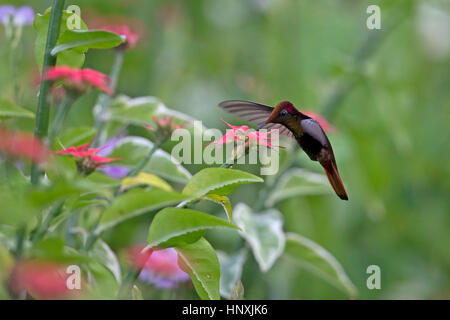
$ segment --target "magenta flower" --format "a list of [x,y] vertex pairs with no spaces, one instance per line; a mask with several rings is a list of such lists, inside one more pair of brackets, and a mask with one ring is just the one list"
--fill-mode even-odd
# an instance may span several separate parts
[[220,120],[226,124],[229,128],[225,134],[220,140],[214,141],[205,145],[215,144],[218,146],[224,145],[232,141],[236,142],[241,139],[245,141],[244,146],[248,147],[252,145],[262,146],[270,148],[276,147],[279,148],[284,148],[281,146],[277,146],[273,145],[270,141],[271,139],[270,135],[278,129],[274,129],[269,131],[250,131],[248,126],[235,126],[228,123],[221,118]]
[[129,48],[133,48],[137,45],[136,44],[140,37],[138,34],[132,32],[128,25],[122,25],[118,26],[108,26],[101,28],[103,30],[112,32],[125,36],[126,39],[124,43],[123,43],[118,47],[127,49]]
[[15,132],[0,128],[0,154],[8,159],[13,160],[28,159],[35,163],[40,163],[45,162],[48,158],[48,150],[43,142],[31,134],[22,132]]
[[178,265],[178,255],[175,249],[171,248],[159,250],[144,250],[145,245],[135,245],[127,249],[128,257],[133,268],[142,269],[139,277],[141,280],[154,285],[159,288],[172,288],[177,287],[180,283],[188,281],[190,279],[188,274],[181,270]]
[[17,263],[12,272],[9,281],[9,286],[11,290],[17,294],[19,294],[24,291],[29,295],[35,299],[62,299],[81,293],[77,290],[69,290],[66,283],[68,275],[66,272],[66,266],[64,265],[52,262],[35,260],[25,260]]
[[90,69],[84,69],[72,68],[68,66],[58,66],[50,68],[43,79],[55,82],[60,81],[65,89],[75,91],[78,93],[83,93],[88,91],[95,87],[108,94],[112,96],[113,92],[109,85],[109,77],[97,71]]
[[189,275],[180,269],[178,265],[178,255],[175,249],[171,248],[154,251],[146,262],[139,276],[140,279],[154,285],[159,288],[172,288],[177,287],[180,283],[188,281],[190,279]]
[[27,25],[32,25],[34,20],[34,12],[31,6],[24,6],[17,8],[11,5],[4,5],[0,7],[0,23],[6,26],[11,23],[15,27],[21,27]]

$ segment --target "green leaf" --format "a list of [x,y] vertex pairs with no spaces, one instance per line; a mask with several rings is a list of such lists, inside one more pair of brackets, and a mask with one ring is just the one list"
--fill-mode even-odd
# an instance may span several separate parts
[[98,262],[102,264],[112,273],[116,280],[119,285],[121,282],[121,270],[119,262],[115,254],[108,245],[107,243],[100,239],[98,239],[91,250],[90,249],[89,255]]
[[94,137],[96,132],[94,128],[90,127],[81,126],[79,127],[73,127],[66,130],[55,140],[53,147],[54,150],[59,150],[73,146],[78,146],[82,144],[88,143]]
[[[142,171],[156,174],[161,177],[170,181],[181,183],[187,183],[191,178],[191,174],[184,167],[173,160],[170,154],[160,149],[158,149],[153,155],[151,160]],[[126,137],[119,140],[116,145],[112,153],[108,155],[110,157],[123,159],[120,164],[133,169],[139,161],[148,154],[153,147],[153,143],[146,139],[141,137]]]
[[153,174],[151,174],[144,172],[140,172],[137,176],[133,177],[127,177],[122,180],[121,186],[121,190],[129,189],[130,188],[141,185],[147,185],[156,187],[162,189],[162,190],[171,191],[173,190],[171,186],[164,180]]
[[241,234],[251,246],[254,255],[262,271],[264,272],[268,271],[283,252],[285,244],[285,236],[282,229],[283,221],[281,213],[275,209],[270,209],[260,213],[253,213],[251,209],[246,205],[240,202],[235,208],[234,213],[234,221],[242,230]]
[[181,123],[188,124],[193,124],[195,119],[183,113],[167,108],[158,98],[150,96],[145,97],[131,98],[123,95],[116,98],[111,105],[111,110],[110,119],[116,121],[127,124],[144,125],[153,124],[152,116],[161,117],[173,117],[175,125]]
[[221,205],[224,208],[225,212],[226,213],[230,223],[232,223],[232,208],[230,200],[228,197],[216,195],[217,194],[209,194],[201,198],[207,200],[208,200]]
[[222,196],[225,196],[233,192],[239,185],[257,182],[263,182],[263,179],[246,172],[238,170],[221,168],[207,168],[200,171],[191,178],[183,191],[184,194],[200,197],[207,194],[214,194]]
[[119,35],[115,33],[107,31],[95,30],[68,30],[62,34],[58,42],[59,44],[52,49],[51,54],[54,56],[58,54],[67,50],[73,50],[77,49],[86,52],[89,48],[96,49],[108,49],[113,48],[119,45],[125,41],[125,37]]
[[10,100],[0,94],[0,119],[15,117],[26,118],[33,118],[35,117],[34,113],[26,109],[24,109],[20,107],[15,104]]
[[36,242],[32,248],[30,248],[30,253],[32,257],[37,258],[43,260],[52,261],[56,261],[70,263],[79,263],[88,262],[92,259],[78,252],[74,249],[70,247],[65,246],[64,239],[52,237]]
[[152,247],[157,247],[161,248],[166,247],[170,247],[192,243],[199,239],[207,229],[218,228],[233,228],[238,229],[237,227],[224,220],[208,214],[194,210],[178,208],[165,208],[159,212],[154,218],[150,227],[149,232],[148,241]]
[[223,252],[218,251],[217,253],[220,263],[221,270],[220,287],[220,295],[230,300],[233,291],[237,283],[241,278],[243,266],[246,260],[247,254],[247,249],[244,248],[230,255]]
[[102,230],[113,227],[120,223],[140,215],[168,206],[177,204],[189,198],[177,192],[158,189],[154,189],[146,191],[141,189],[133,189],[117,197],[111,205],[104,212],[100,221],[100,229]]
[[329,184],[325,175],[311,172],[304,169],[295,168],[285,172],[278,182],[274,189],[274,191],[265,202],[266,207],[271,207],[276,203],[287,198],[305,195],[310,195],[331,194],[333,191]]
[[204,238],[200,238],[197,242],[181,246],[175,248],[178,254],[178,263],[181,269],[187,273],[188,273],[200,298],[204,300],[220,300],[219,286],[220,278],[220,265],[216,254],[213,248]]
[[307,270],[317,275],[329,283],[349,294],[351,297],[357,295],[357,290],[345,272],[343,268],[333,255],[321,246],[311,240],[297,234],[291,233],[286,233],[286,242],[285,255]]
[[[43,61],[50,18],[51,8],[46,10],[44,14],[37,14],[34,20],[34,28],[37,33],[35,44],[35,57],[40,70],[42,70]],[[84,64],[85,54],[87,52],[87,48],[78,48],[80,47],[60,52],[57,58],[57,65],[66,65],[79,68]],[[73,15],[74,13],[68,11],[64,11],[61,23],[59,39],[63,39],[66,33],[74,32],[67,28],[67,19]],[[87,26],[81,19],[81,30],[87,30]],[[57,46],[61,43],[58,41]]]

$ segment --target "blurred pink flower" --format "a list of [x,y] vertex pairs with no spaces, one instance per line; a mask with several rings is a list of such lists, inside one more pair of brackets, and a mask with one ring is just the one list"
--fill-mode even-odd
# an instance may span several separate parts
[[11,160],[28,159],[35,163],[40,163],[45,162],[48,158],[49,153],[46,147],[43,142],[31,134],[23,132],[15,132],[0,128],[0,154]]
[[126,49],[135,47],[140,37],[139,34],[135,33],[132,32],[129,26],[125,25],[119,25],[121,26],[113,25],[109,25],[111,26],[106,26],[100,29],[107,31],[113,32],[126,37],[126,38],[125,42],[118,46]]
[[110,95],[113,95],[113,92],[109,85],[109,77],[97,71],[90,69],[84,69],[72,68],[68,66],[57,66],[49,69],[45,75],[43,80],[54,81],[61,81],[63,85],[66,89],[78,91],[78,93],[83,93],[90,90],[95,87]]
[[66,283],[68,275],[65,266],[63,265],[51,262],[35,260],[19,261],[12,271],[9,281],[9,288],[18,295],[25,290],[29,295],[35,299],[61,299],[80,292],[75,290],[69,290]]
[[278,129],[274,129],[269,131],[250,131],[248,126],[235,126],[228,123],[221,118],[220,120],[226,124],[230,129],[228,129],[221,139],[212,142],[205,145],[215,144],[218,146],[224,145],[232,141],[236,142],[240,139],[244,139],[246,148],[251,145],[253,141],[258,146],[262,146],[270,148],[274,147],[283,148],[282,146],[276,146],[272,144],[269,140],[271,140],[270,135]]
[[302,113],[308,116],[317,121],[322,128],[325,132],[335,132],[337,131],[335,127],[328,122],[326,118],[319,114],[312,111],[302,111]]
[[153,252],[146,262],[139,276],[141,280],[148,282],[159,288],[172,288],[178,286],[179,283],[188,281],[190,278],[188,274],[181,270],[178,264],[178,255],[175,249],[171,248],[166,249],[153,251]]
[[162,140],[167,139],[171,135],[174,130],[178,129],[183,128],[183,124],[175,124],[174,121],[173,117],[166,117],[160,118],[153,116],[152,119],[156,126],[148,125],[145,126],[146,129],[154,133],[156,138],[157,139]]

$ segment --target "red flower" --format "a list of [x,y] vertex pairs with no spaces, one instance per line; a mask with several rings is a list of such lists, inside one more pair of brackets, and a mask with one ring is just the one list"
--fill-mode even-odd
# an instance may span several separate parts
[[126,49],[129,48],[133,48],[137,45],[136,44],[140,37],[138,34],[132,32],[128,25],[123,25],[119,26],[107,26],[102,28],[103,30],[113,32],[126,37],[126,38],[125,42],[118,46]]
[[156,127],[151,125],[146,125],[145,128],[150,131],[154,132],[155,135],[157,140],[164,140],[168,138],[174,130],[179,129],[183,127],[182,123],[177,125],[174,122],[173,117],[158,118],[154,116],[152,118],[153,121],[156,125]]
[[110,95],[113,95],[113,92],[109,85],[109,77],[97,71],[90,69],[84,69],[72,68],[68,66],[57,66],[49,69],[45,75],[44,80],[53,81],[61,81],[64,87],[69,90],[74,90],[79,93],[83,93],[90,90],[95,87]]
[[303,113],[308,116],[317,121],[324,131],[329,132],[335,132],[336,130],[336,128],[328,122],[326,118],[312,111],[304,111]]
[[232,141],[237,141],[241,139],[245,140],[245,146],[247,147],[254,142],[255,142],[257,146],[264,146],[269,148],[276,147],[284,148],[280,146],[275,146],[270,143],[271,138],[269,136],[278,129],[262,132],[264,131],[249,131],[249,126],[237,126],[231,125],[222,119],[220,120],[230,127],[220,140],[209,143],[204,146],[211,144],[216,144],[217,146],[224,145]]
[[48,157],[48,151],[43,142],[31,134],[27,133],[19,132],[13,132],[0,128],[0,153],[4,156],[13,160],[25,158],[30,160],[36,163],[41,163],[46,161]]
[[76,293],[78,291],[69,290],[66,283],[68,275],[65,266],[55,263],[35,260],[21,261],[16,265],[11,274],[9,285],[12,291],[18,294],[25,291],[35,299],[60,299]]
[[127,255],[129,262],[132,267],[136,269],[143,269],[147,261],[150,257],[152,255],[153,251],[152,249],[145,250],[146,246],[147,245],[143,245],[140,244],[129,247],[127,250]]
[[112,162],[121,160],[123,159],[117,158],[109,158],[98,155],[97,153],[108,146],[104,146],[99,148],[90,148],[91,142],[77,147],[70,147],[59,151],[54,153],[61,155],[69,155],[73,157],[78,159],[76,163],[79,172],[87,175],[91,173],[104,164],[108,164]]

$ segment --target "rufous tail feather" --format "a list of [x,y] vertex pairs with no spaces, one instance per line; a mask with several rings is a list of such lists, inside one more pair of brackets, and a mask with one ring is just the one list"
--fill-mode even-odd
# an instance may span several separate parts
[[324,168],[329,181],[334,190],[339,197],[343,200],[348,200],[348,196],[345,189],[342,181],[340,177],[336,166],[333,160],[326,160],[326,161],[322,161],[321,164]]

